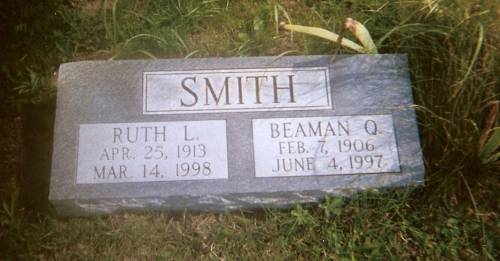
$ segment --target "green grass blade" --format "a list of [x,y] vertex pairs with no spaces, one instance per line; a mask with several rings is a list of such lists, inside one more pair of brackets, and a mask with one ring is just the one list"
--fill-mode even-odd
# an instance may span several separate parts
[[[468,67],[467,71],[464,76],[463,78],[458,85],[459,87],[464,86],[463,83],[468,79],[470,74],[471,74],[473,68],[477,61],[479,53],[481,49],[484,37],[484,30],[482,24],[478,24],[479,29],[478,38],[473,56]],[[464,88],[455,88],[453,95],[452,93],[452,98],[456,97],[463,89]]]
[[173,29],[171,30],[174,36],[175,36],[179,43],[186,52],[188,50],[188,48],[184,40],[183,39],[176,30]]
[[166,40],[160,37],[154,35],[148,34],[138,34],[126,40],[124,44],[126,46],[133,40],[140,38],[150,38],[156,40],[160,42],[166,46],[168,46],[168,44]]
[[479,157],[483,163],[487,163],[492,161],[493,160],[498,159],[499,155],[498,153],[493,155],[492,155],[499,147],[500,149],[500,127],[499,127],[492,129],[493,133],[492,136],[489,138],[485,145],[481,148],[479,153]]
[[108,39],[110,37],[110,33],[109,26],[107,22],[107,8],[106,10],[107,2],[109,1],[105,0],[104,1],[102,5],[103,18],[103,22],[105,30],[105,39]]
[[279,32],[279,18],[278,9],[276,5],[273,6],[274,15],[275,29],[277,35]]
[[[293,24],[292,20],[289,14],[284,7],[279,4],[275,4],[274,6],[275,14],[276,32],[277,33],[278,33],[280,24],[279,23],[279,16],[278,11],[281,11],[287,20],[288,25],[289,24]],[[291,31],[290,37],[293,42],[293,31]]]
[[115,44],[117,41],[117,24],[116,11],[118,0],[115,0],[112,7],[112,21],[113,35],[113,39],[112,39]]
[[499,160],[500,158],[500,152],[499,152],[495,154],[494,154],[490,157],[486,159],[483,163],[486,164],[494,162]]
[[195,50],[191,52],[184,57],[184,59],[187,59],[191,57],[195,54],[199,52],[199,50]]
[[151,53],[145,50],[137,50],[137,52],[143,54],[152,59],[156,59],[155,60],[158,58]]

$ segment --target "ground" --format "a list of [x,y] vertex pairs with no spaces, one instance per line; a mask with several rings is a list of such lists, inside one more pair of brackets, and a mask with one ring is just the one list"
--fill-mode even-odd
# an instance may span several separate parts
[[[382,1],[368,0],[346,1],[160,1],[152,0],[118,1],[47,0],[43,1],[5,1],[0,4],[1,87],[0,128],[0,259],[161,259],[184,260],[200,259],[229,260],[401,259],[418,260],[424,259],[499,260],[499,179],[498,142],[493,134],[498,129],[499,67],[500,6],[495,0],[473,1]],[[57,73],[58,64],[76,60],[284,55],[353,53],[325,40],[280,30],[277,25],[282,22],[322,27],[337,32],[342,32],[343,21],[351,16],[367,27],[381,53],[408,53],[426,168],[426,186],[363,192],[348,198],[328,197],[320,204],[298,205],[290,209],[218,214],[208,213],[131,213],[89,218],[64,218],[56,215],[47,200]],[[356,39],[346,31],[345,38]]]

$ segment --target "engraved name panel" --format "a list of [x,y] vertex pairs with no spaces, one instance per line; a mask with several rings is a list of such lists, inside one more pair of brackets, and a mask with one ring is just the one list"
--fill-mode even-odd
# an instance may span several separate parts
[[328,67],[295,67],[293,68],[238,69],[205,70],[191,71],[169,71],[143,72],[143,114],[203,113],[222,112],[253,111],[332,109]]
[[253,134],[255,165],[255,177],[309,176],[314,175],[335,175],[381,173],[400,173],[400,167],[392,117],[391,115],[364,115],[360,116],[343,116],[300,118],[253,119]]
[[104,183],[141,182],[149,182],[183,180],[228,179],[226,132],[226,122],[222,120],[215,120],[211,121],[165,122],[130,123],[102,124],[80,124],[79,137],[76,184]]

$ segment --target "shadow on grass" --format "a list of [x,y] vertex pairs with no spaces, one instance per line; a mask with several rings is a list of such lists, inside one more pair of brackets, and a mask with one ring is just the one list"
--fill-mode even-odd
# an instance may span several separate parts
[[46,102],[38,104],[26,104],[23,109],[24,127],[23,125],[24,147],[23,172],[20,181],[20,206],[36,213],[50,213],[52,209],[48,200],[49,185],[51,168],[54,119],[55,115],[55,98]]

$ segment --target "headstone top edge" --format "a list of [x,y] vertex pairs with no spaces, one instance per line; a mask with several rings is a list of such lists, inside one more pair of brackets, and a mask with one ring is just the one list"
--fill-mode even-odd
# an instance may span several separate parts
[[[250,60],[259,61],[274,60],[278,61],[282,60],[287,61],[307,58],[309,59],[313,58],[314,59],[331,58],[333,55],[299,55],[297,56],[259,56],[237,57],[212,57],[190,58],[173,58],[151,59],[134,59],[112,60],[89,60],[73,61],[65,63],[60,64],[60,70],[66,67],[78,66],[82,65],[109,64],[126,64],[128,63],[133,64],[137,63],[174,62],[195,62],[214,61],[218,60],[222,61],[224,60],[229,61],[231,60],[236,61],[245,59]],[[403,57],[407,60],[407,53],[386,53],[384,54],[341,54],[336,56],[337,58],[344,59],[342,58],[357,57]]]

